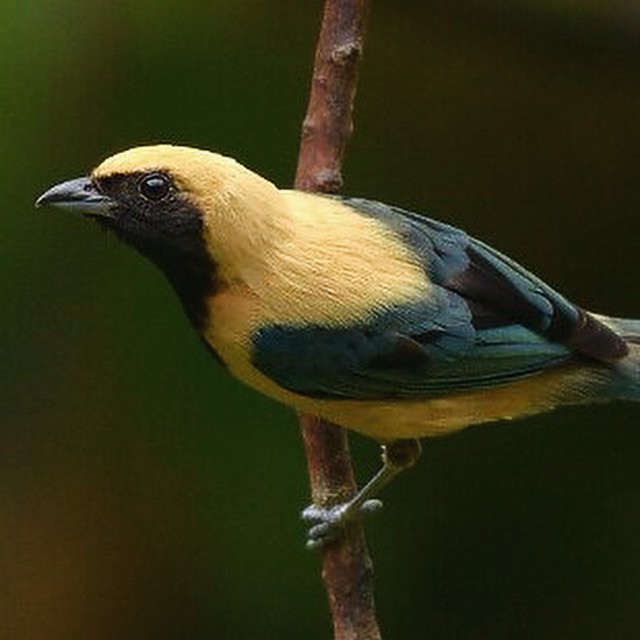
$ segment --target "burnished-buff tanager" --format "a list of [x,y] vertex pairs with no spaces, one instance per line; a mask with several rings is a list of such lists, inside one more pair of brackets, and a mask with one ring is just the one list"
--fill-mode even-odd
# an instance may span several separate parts
[[412,463],[420,450],[405,444],[421,437],[444,434],[474,424],[531,415],[564,404],[640,398],[640,321],[606,317],[584,311],[507,257],[460,230],[409,211],[364,199],[326,196],[281,189],[228,157],[186,147],[158,145],[131,149],[104,160],[89,176],[58,184],[41,196],[37,204],[75,209],[110,230],[158,266],[176,291],[191,323],[218,360],[238,379],[299,411],[314,414],[378,440],[387,446],[384,468],[355,499],[332,511],[311,507],[305,516],[319,523],[311,529],[310,547],[330,539],[348,518],[379,505],[369,497],[402,468]]

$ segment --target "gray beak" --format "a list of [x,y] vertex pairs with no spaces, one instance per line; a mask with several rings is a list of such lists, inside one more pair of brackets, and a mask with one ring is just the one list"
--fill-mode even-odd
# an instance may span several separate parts
[[50,206],[77,211],[87,216],[105,218],[114,218],[115,203],[108,197],[98,192],[89,177],[82,177],[55,185],[40,196],[36,202],[36,206]]

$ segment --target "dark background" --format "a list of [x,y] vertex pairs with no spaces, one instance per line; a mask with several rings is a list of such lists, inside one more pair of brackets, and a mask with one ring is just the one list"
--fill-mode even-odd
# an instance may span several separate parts
[[[306,471],[294,415],[227,378],[191,333],[173,294],[155,269],[83,218],[33,210],[35,196],[57,181],[82,174],[108,154],[134,145],[160,141],[186,143],[225,152],[284,187],[292,182],[321,4],[301,0],[113,3],[106,0],[5,3],[0,11],[0,276],[2,280],[0,480],[0,639],[328,638],[331,632],[315,554],[305,552],[298,512],[308,499]],[[461,226],[521,261],[584,307],[619,315],[640,316],[638,281],[640,110],[640,16],[632,1],[442,2],[374,1],[357,103],[356,130],[345,167],[345,192],[399,204]],[[640,624],[640,406],[619,405],[567,409],[525,421],[480,427],[426,444],[423,462],[385,492],[386,509],[366,527],[376,567],[379,617],[387,639],[503,638],[540,639],[636,638]],[[352,440],[360,479],[369,475],[378,464],[377,446],[356,436]]]

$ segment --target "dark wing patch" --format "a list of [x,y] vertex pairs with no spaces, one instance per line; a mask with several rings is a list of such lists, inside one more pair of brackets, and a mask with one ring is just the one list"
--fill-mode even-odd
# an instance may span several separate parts
[[491,330],[475,331],[468,315],[466,325],[460,321],[447,326],[446,317],[449,312],[443,307],[438,325],[433,322],[434,310],[431,304],[423,302],[384,310],[365,324],[344,328],[313,326],[300,327],[273,325],[261,328],[252,337],[253,347],[252,360],[255,367],[284,388],[310,397],[375,399],[434,397],[472,389],[487,388],[517,380],[566,361],[571,357],[571,351],[517,325]]
[[473,314],[474,326],[481,328],[497,327],[512,323],[520,324],[556,342],[567,345],[580,354],[599,360],[610,362],[625,356],[628,352],[626,341],[608,327],[575,305],[511,259],[460,230],[405,210],[366,200],[346,198],[342,200],[360,212],[381,220],[400,235],[422,261],[431,281],[458,294],[466,300]]
[[[458,293],[467,300],[472,300],[482,305],[487,309],[491,309],[496,317],[502,317],[511,320],[517,319],[519,324],[544,333],[549,327],[555,310],[552,303],[544,293],[527,282],[519,282],[514,278],[509,278],[495,266],[495,262],[490,260],[469,242],[466,252],[469,258],[469,262],[466,268],[445,281],[445,286]],[[571,308],[568,314],[575,314]]]
[[572,328],[566,340],[567,344],[577,351],[602,361],[614,361],[624,357],[629,354],[629,347],[627,341],[591,315],[580,309],[578,321]]

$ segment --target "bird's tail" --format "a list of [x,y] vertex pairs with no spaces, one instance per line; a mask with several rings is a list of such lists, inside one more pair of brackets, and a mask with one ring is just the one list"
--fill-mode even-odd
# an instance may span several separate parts
[[600,321],[626,340],[629,346],[629,354],[613,365],[613,375],[610,380],[610,384],[606,385],[606,395],[611,398],[636,401],[640,401],[640,320],[636,319],[616,318],[592,314]]

